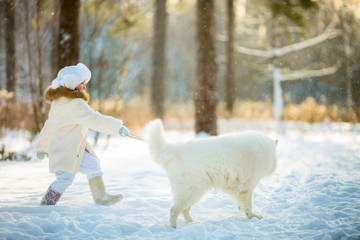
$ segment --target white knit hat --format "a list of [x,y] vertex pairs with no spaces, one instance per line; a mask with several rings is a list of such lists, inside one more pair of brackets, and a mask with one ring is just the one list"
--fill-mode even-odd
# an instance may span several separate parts
[[84,81],[85,81],[85,85],[88,81],[90,81],[91,76],[91,72],[84,64],[80,63],[79,64],[65,67],[61,69],[58,73],[56,78],[52,81],[51,87],[52,89],[56,89],[61,86],[74,90],[78,85]]

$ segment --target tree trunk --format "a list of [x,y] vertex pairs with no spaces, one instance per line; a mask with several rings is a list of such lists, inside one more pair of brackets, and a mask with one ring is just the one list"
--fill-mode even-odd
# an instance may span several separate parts
[[273,68],[273,116],[276,123],[279,123],[282,119],[284,104],[283,97],[283,93],[281,85],[281,74],[279,66],[278,58],[274,58],[272,62]]
[[43,0],[37,0],[36,5],[36,34],[37,50],[38,64],[37,68],[38,82],[38,90],[37,101],[39,105],[39,109],[38,113],[33,113],[39,115],[40,128],[42,127],[44,122],[45,122],[45,114],[43,106],[44,106],[44,100],[43,93],[44,95],[43,86],[43,82],[42,67],[43,69],[42,60],[42,48],[41,37],[40,32],[41,34],[40,27],[40,23],[41,5],[43,4]]
[[27,75],[29,79],[29,87],[31,99],[31,102],[33,110],[33,114],[35,123],[35,127],[37,132],[41,130],[41,125],[39,117],[38,100],[37,102],[38,98],[36,97],[35,88],[32,79],[32,69],[33,71],[32,62],[32,53],[31,49],[30,30],[31,18],[30,16],[29,1],[23,1],[25,12],[24,11],[25,19],[25,31],[24,31],[26,43],[27,58],[28,68],[29,70]]
[[[1,72],[0,75],[0,89],[6,89],[6,79],[5,72]],[[0,22],[0,39],[3,39],[5,38],[5,21],[3,20],[1,21]],[[0,0],[0,19],[5,19],[5,10],[4,12],[5,7],[4,7],[5,5],[3,0]],[[5,41],[0,40],[0,46],[1,52],[2,54],[4,49],[5,51]],[[2,57],[0,57],[0,66],[5,66],[5,59]],[[1,125],[1,121],[0,119],[0,123]],[[5,56],[4,54],[3,56]]]
[[360,78],[357,76],[360,76],[360,64],[358,64],[354,70],[352,77],[352,96],[353,108],[358,119],[359,121],[360,119]]
[[62,68],[66,66],[72,65],[76,65],[79,60],[79,32],[80,10],[80,0],[61,0],[59,3],[59,7],[60,11],[59,16],[59,32],[57,40],[57,66],[56,73]]
[[60,6],[61,0],[54,0],[53,3],[53,11],[54,13],[52,17],[52,40],[51,59],[51,76],[53,79],[57,76],[58,68],[58,41],[59,37],[60,17]]
[[227,62],[226,66],[227,70],[226,81],[226,106],[227,110],[231,113],[233,112],[233,107],[235,99],[235,78],[234,57],[234,21],[235,17],[234,6],[234,0],[228,0],[227,3],[228,18],[227,29],[228,38],[227,47]]
[[[279,58],[278,56],[274,54],[271,59],[271,61],[273,69],[272,75],[273,85],[273,116],[276,124],[279,124],[282,119],[283,112],[284,102],[281,83],[281,74],[279,62]],[[276,18],[272,18],[270,22],[268,24],[268,30],[270,34],[270,38],[271,42],[270,42],[272,50],[274,51],[274,49],[279,49],[280,33],[280,28]]]
[[165,61],[166,37],[166,0],[156,0],[156,11],[154,17],[154,29],[153,52],[153,71],[151,83],[151,96],[152,110],[156,117],[162,118],[164,114],[165,86],[164,79],[166,66]]
[[15,16],[14,10],[15,12],[14,0],[5,0],[4,2],[5,18],[5,23],[6,35],[5,39],[6,47],[6,75],[7,79],[6,84],[6,89],[15,93],[16,79],[16,66],[15,43],[15,19],[14,14]]
[[347,5],[343,3],[343,5],[340,11],[338,16],[339,16],[341,23],[343,45],[343,66],[344,76],[346,84],[346,107],[349,112],[353,112],[352,93],[352,83],[350,66],[351,54],[351,44],[350,40],[351,28],[350,29],[351,21],[351,17],[349,14],[349,10]]
[[195,129],[196,133],[205,132],[213,135],[217,135],[216,120],[216,103],[217,103],[215,90],[216,86],[216,74],[215,51],[214,38],[215,40],[214,1],[212,0],[197,0],[197,38],[198,56],[197,75],[198,81],[195,96],[195,107],[196,111],[195,118],[196,118]]

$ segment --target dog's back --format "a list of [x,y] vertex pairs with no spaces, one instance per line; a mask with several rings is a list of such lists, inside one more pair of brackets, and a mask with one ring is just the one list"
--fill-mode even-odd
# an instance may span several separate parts
[[189,175],[194,170],[198,175],[200,171],[212,180],[213,187],[218,188],[226,187],[227,185],[238,184],[238,187],[243,187],[248,188],[243,184],[248,184],[255,187],[262,177],[268,176],[272,174],[276,168],[277,163],[276,152],[276,142],[264,135],[254,132],[246,132],[238,134],[231,134],[200,139],[196,139],[186,142],[177,144],[176,153],[177,161],[181,161],[182,166],[187,169]]

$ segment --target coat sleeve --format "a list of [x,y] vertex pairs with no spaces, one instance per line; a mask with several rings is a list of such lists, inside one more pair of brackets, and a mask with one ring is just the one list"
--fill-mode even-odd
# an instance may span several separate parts
[[122,126],[122,120],[117,119],[110,116],[105,116],[94,110],[82,99],[72,99],[73,109],[72,108],[73,115],[73,119],[75,123],[85,126],[95,131],[107,134],[118,134],[119,130]]
[[47,120],[44,125],[40,133],[39,134],[37,142],[36,151],[41,152],[48,152],[49,142],[50,133],[49,120]]

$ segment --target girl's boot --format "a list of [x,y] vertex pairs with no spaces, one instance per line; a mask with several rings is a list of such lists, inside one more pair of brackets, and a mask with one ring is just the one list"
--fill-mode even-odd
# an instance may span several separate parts
[[88,181],[92,195],[93,199],[96,204],[105,205],[111,205],[116,203],[122,200],[123,196],[122,194],[115,195],[111,195],[107,193],[106,192],[102,177],[103,176],[97,176],[97,177],[89,179]]
[[43,197],[40,203],[40,205],[55,205],[61,197],[62,193],[56,191],[50,187],[49,187],[47,191]]

